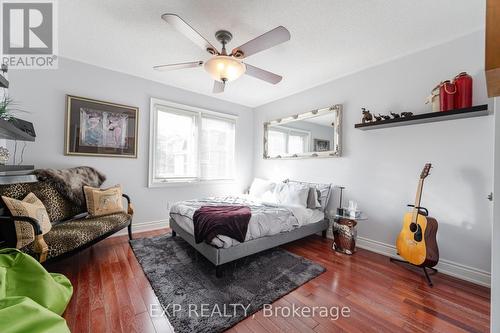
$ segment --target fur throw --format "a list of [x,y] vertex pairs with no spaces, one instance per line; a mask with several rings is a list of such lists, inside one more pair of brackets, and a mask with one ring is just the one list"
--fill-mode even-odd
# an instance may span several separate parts
[[100,187],[106,179],[106,176],[92,167],[82,166],[78,167],[56,170],[58,169],[36,169],[34,172],[38,179],[42,181],[46,180],[48,181],[52,181],[58,192],[73,203],[81,207],[85,206],[85,199],[83,191],[83,186]]

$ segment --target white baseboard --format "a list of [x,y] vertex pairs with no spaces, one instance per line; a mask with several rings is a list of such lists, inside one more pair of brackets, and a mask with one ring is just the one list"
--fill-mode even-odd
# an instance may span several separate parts
[[[169,220],[157,220],[159,221],[154,221],[139,223],[132,223],[132,231],[133,233],[149,231],[169,227]],[[128,235],[128,232],[126,228],[125,228],[109,237],[113,237],[118,236]]]
[[[481,285],[490,287],[491,283],[491,273],[483,270],[464,265],[449,260],[441,259],[436,267],[441,273],[442,273]],[[395,246],[363,237],[358,237],[357,240],[356,245],[361,248],[380,254],[390,257],[399,258]]]

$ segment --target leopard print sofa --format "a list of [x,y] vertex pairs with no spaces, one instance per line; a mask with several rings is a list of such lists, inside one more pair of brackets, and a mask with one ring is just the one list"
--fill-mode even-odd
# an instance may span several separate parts
[[[32,191],[44,204],[52,224],[51,230],[43,237],[48,246],[47,262],[75,253],[116,232],[126,227],[129,227],[129,238],[131,234],[132,214],[120,213],[97,217],[87,217],[85,208],[76,205],[58,192],[51,182],[47,180],[33,183],[20,183],[5,185],[0,185],[0,196],[5,196],[16,199],[21,200]],[[15,229],[12,223],[0,221],[0,247],[15,247],[16,241]],[[38,259],[38,255],[35,249],[35,242],[20,249]],[[0,216],[10,215],[3,202],[0,202]]]

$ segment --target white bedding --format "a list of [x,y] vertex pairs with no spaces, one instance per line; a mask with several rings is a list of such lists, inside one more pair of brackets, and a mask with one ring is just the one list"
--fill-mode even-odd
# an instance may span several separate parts
[[[324,213],[318,209],[310,209],[300,206],[295,206],[264,202],[253,199],[247,196],[239,197],[221,197],[177,202],[170,208],[170,215],[177,223],[181,227],[190,234],[194,235],[194,227],[192,219],[195,211],[202,206],[219,205],[245,205],[250,207],[252,216],[249,223],[245,241],[290,231],[304,225],[318,222],[324,219]],[[219,235],[212,240],[212,245],[221,248],[227,248],[240,243],[234,239],[223,235]]]

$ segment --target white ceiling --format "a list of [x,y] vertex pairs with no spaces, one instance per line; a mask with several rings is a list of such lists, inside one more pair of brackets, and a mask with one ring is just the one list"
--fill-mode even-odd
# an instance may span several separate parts
[[[388,60],[453,39],[484,27],[485,0],[306,0],[197,0],[59,0],[59,52],[61,56],[149,79],[248,106],[255,107],[312,87],[336,78]],[[291,41],[250,57],[246,61],[251,64],[282,75],[284,80],[275,86],[248,76],[230,83],[223,94],[212,95],[212,80],[202,68],[160,73],[152,70],[153,65],[202,60],[207,60],[210,56],[164,22],[159,16],[166,12],[178,14],[216,46],[215,30],[230,29],[234,37],[228,48],[233,48],[279,25],[285,26],[291,33]]]

